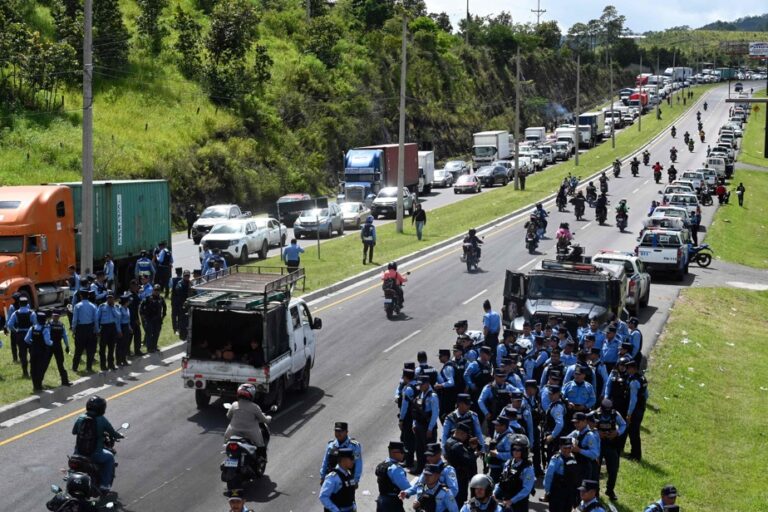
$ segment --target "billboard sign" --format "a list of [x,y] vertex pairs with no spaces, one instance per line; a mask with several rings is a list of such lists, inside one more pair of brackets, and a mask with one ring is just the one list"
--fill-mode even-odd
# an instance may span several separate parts
[[750,57],[763,58],[768,58],[768,42],[753,42],[749,44],[749,53]]

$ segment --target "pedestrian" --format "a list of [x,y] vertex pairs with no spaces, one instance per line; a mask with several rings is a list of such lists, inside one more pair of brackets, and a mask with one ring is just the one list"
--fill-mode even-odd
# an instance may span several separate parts
[[576,412],[573,416],[572,422],[574,429],[570,435],[575,441],[572,450],[578,462],[582,479],[597,479],[599,475],[600,441],[599,436],[589,427],[587,416],[584,412]]
[[676,505],[677,491],[676,487],[670,484],[663,486],[661,492],[661,496],[659,500],[647,506],[644,510],[644,512],[664,512],[669,509],[667,507]]
[[[182,279],[176,285],[173,291],[174,295],[173,300],[177,309],[177,327],[180,340],[187,340],[189,324],[188,312],[184,306],[186,302],[194,293],[191,280],[191,275],[189,270],[183,270]],[[172,303],[172,308],[174,304]]]
[[492,353],[495,353],[501,328],[501,318],[500,314],[492,309],[490,301],[487,298],[483,303],[484,316],[483,317],[483,333],[485,340],[485,344],[491,348]]
[[423,474],[423,480],[415,485],[415,501],[413,504],[413,509],[419,511],[450,512],[458,512],[458,507],[455,499],[449,488],[440,482],[443,466],[436,464],[429,464],[425,466]]
[[292,238],[289,246],[285,247],[283,251],[283,260],[287,267],[289,272],[294,272],[298,270],[300,263],[300,255],[305,252],[303,248],[298,245],[296,238]]
[[327,443],[319,474],[321,482],[330,474],[337,465],[339,461],[339,452],[344,449],[350,449],[354,458],[354,471],[352,476],[355,483],[359,483],[362,473],[363,462],[362,457],[362,448],[360,443],[354,439],[349,437],[348,426],[347,422],[335,422],[334,427],[334,439]]
[[724,204],[725,200],[725,197],[727,190],[725,186],[722,182],[719,182],[715,189],[715,194],[717,195],[718,199],[720,205]]
[[607,474],[606,490],[605,494],[612,502],[618,499],[615,493],[615,488],[620,462],[620,454],[618,441],[626,429],[626,423],[623,417],[613,408],[613,402],[609,399],[604,399],[596,413],[597,423],[597,429],[600,440],[600,458],[605,462]]
[[[130,315],[132,336],[133,340],[133,356],[139,357],[145,354],[141,351],[142,339],[142,334],[139,310],[142,299],[140,292],[139,283],[136,279],[132,279],[129,284],[130,302],[128,302],[128,307]],[[127,349],[130,349],[130,340],[127,340]]]
[[418,240],[422,240],[423,231],[425,224],[426,226],[427,218],[426,213],[423,209],[420,203],[415,203],[415,210],[412,216],[412,225],[415,224],[417,237]]
[[169,295],[169,284],[171,280],[171,270],[173,267],[173,257],[165,241],[161,241],[158,245],[153,256],[154,264],[155,262],[156,271],[154,284],[159,284],[166,299]]
[[171,299],[172,328],[175,334],[179,333],[178,319],[183,301],[180,305],[176,298],[176,285],[182,280],[183,272],[182,267],[175,267],[175,276],[172,278],[170,287]]
[[690,214],[690,232],[692,240],[694,245],[698,245],[698,233],[700,228],[701,216],[699,212],[695,211]]
[[512,458],[506,462],[499,480],[494,489],[494,496],[504,502],[504,510],[511,512],[527,512],[529,508],[529,498],[534,487],[536,479],[532,465],[529,459],[529,441],[525,435],[514,435],[512,441],[511,450]]
[[578,488],[580,481],[580,472],[576,458],[572,455],[573,440],[570,436],[558,437],[559,452],[552,456],[548,464],[543,484],[545,495],[541,500],[548,502],[549,512],[571,512],[578,502]]
[[355,501],[355,491],[358,485],[358,481],[351,472],[355,465],[355,452],[350,448],[340,448],[337,455],[338,459],[337,464],[329,472],[326,478],[323,479],[319,496],[319,500],[324,508],[324,512],[352,512],[357,509]]
[[740,182],[739,185],[736,190],[738,201],[740,207],[743,207],[743,204],[745,192],[745,188],[742,182]]
[[104,258],[105,262],[104,263],[103,272],[105,276],[106,285],[109,290],[115,291],[116,275],[114,262],[112,258],[111,253],[107,253]]
[[109,291],[107,295],[107,299],[105,303],[100,304],[97,309],[96,320],[96,331],[99,336],[99,354],[101,371],[112,370],[116,370],[114,356],[117,339],[123,337],[121,326],[121,316],[118,308],[115,304],[113,292]]
[[[426,463],[425,456],[427,444],[437,441],[437,424],[439,417],[439,399],[431,386],[430,377],[426,375],[418,375],[416,379],[419,385],[418,389],[414,389],[414,393],[410,403],[410,407],[413,418],[411,427],[414,433],[415,441],[415,447],[416,467],[413,473],[418,474],[422,472]],[[402,428],[409,428],[406,424]]]
[[29,298],[25,295],[20,295],[18,302],[19,307],[11,314],[6,326],[10,333],[11,345],[14,362],[19,361],[22,367],[22,373],[24,378],[29,378],[28,361],[28,346],[24,340],[30,328],[37,323],[36,314],[29,306]]
[[132,327],[132,318],[130,305],[132,301],[132,297],[130,292],[125,292],[119,298],[119,304],[117,308],[120,320],[120,328],[122,335],[116,339],[116,347],[115,354],[117,366],[126,366],[129,364],[127,360],[131,340],[133,336]]
[[194,223],[197,219],[197,214],[195,208],[193,204],[188,204],[185,213],[185,218],[187,226],[187,236],[189,240],[191,237],[191,233],[192,227]]
[[388,447],[388,458],[376,466],[374,473],[376,477],[379,495],[376,501],[376,512],[404,512],[403,503],[399,496],[401,492],[405,492],[410,486],[405,471],[400,465],[403,461],[405,455],[403,443],[398,441],[390,441]]
[[626,420],[627,424],[627,433],[631,446],[631,452],[629,458],[639,461],[642,459],[642,454],[640,430],[645,411],[648,396],[647,381],[646,377],[639,370],[636,361],[630,360],[627,364],[627,381],[629,389],[629,403]]
[[[49,324],[51,343],[51,354],[55,359],[62,386],[71,386],[64,363],[64,353],[69,354],[70,350],[67,332],[66,328],[60,320],[61,310],[55,308],[51,313],[51,321]],[[64,345],[62,349],[62,341]]]
[[89,299],[89,293],[87,288],[82,288],[79,294],[79,302],[74,306],[72,326],[75,337],[75,349],[72,370],[77,372],[82,355],[85,354],[86,358],[86,371],[92,374],[94,365],[97,344],[96,335],[96,315],[97,311],[96,307]]
[[455,498],[458,505],[466,502],[469,484],[471,479],[477,472],[477,458],[479,451],[478,439],[470,437],[473,426],[470,423],[460,422],[454,430],[451,435],[444,443],[444,450],[447,462],[455,469],[458,487],[458,491]]
[[157,346],[162,326],[162,323],[167,313],[165,300],[160,296],[161,287],[159,284],[155,284],[151,295],[143,300],[140,306],[140,312],[143,322],[145,334],[144,343],[149,353],[157,352]]
[[366,258],[369,263],[373,263],[373,254],[377,239],[376,234],[376,229],[373,223],[374,219],[372,215],[369,215],[366,219],[365,223],[360,233],[363,249],[363,265],[366,265]]
[[577,507],[579,511],[586,512],[606,512],[604,508],[597,499],[597,492],[599,487],[597,479],[584,479],[578,489],[580,496],[580,502]]
[[525,170],[521,169],[518,172],[519,176],[519,180],[520,190],[523,191],[525,190],[526,174]]
[[43,381],[50,361],[52,341],[50,335],[50,330],[47,324],[47,314],[41,311],[36,313],[36,324],[31,327],[27,332],[24,338],[24,342],[29,348],[31,377],[33,385],[33,392],[41,392],[43,389]]

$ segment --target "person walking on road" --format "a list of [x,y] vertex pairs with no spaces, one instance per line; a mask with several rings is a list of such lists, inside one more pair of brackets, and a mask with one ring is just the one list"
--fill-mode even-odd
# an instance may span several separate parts
[[319,501],[323,506],[325,512],[352,512],[357,510],[355,499],[355,492],[358,482],[352,473],[356,459],[355,452],[350,448],[342,448],[338,450],[338,462],[323,481],[319,497]]
[[357,484],[362,474],[362,448],[359,442],[354,439],[349,437],[348,426],[347,422],[335,422],[334,427],[334,439],[328,442],[325,451],[320,470],[320,477],[321,481],[331,474],[336,466],[339,462],[339,454],[342,449],[348,449],[352,451],[354,458],[354,466],[353,479]]
[[743,207],[743,204],[745,192],[745,188],[742,182],[740,182],[739,185],[736,190],[738,201],[740,207]]
[[412,216],[412,225],[415,224],[417,237],[418,240],[422,240],[423,232],[424,227],[427,221],[426,213],[423,209],[420,203],[415,203],[415,210]]
[[87,288],[82,288],[79,293],[81,298],[74,308],[73,315],[72,328],[75,334],[75,350],[73,358],[73,371],[77,372],[83,352],[86,356],[86,369],[88,373],[93,372],[93,365],[95,360],[96,348],[96,319],[97,307],[89,300],[89,292]]
[[374,217],[370,215],[366,218],[366,222],[361,230],[361,239],[363,247],[363,265],[366,265],[366,257],[369,263],[373,263],[373,254],[376,243],[376,229],[373,223],[374,221]]
[[300,255],[305,252],[303,248],[299,246],[296,239],[292,238],[289,245],[283,251],[283,259],[290,273],[298,270],[300,263]]
[[119,304],[116,310],[119,314],[122,336],[118,337],[116,341],[115,357],[117,366],[126,366],[129,364],[127,360],[131,340],[133,335],[132,328],[132,317],[130,308],[130,304],[132,300],[130,292],[126,292],[119,297]]
[[190,239],[191,237],[191,233],[192,227],[194,223],[197,218],[197,214],[195,208],[193,204],[189,204],[186,209],[185,214],[185,218],[187,225],[187,238]]

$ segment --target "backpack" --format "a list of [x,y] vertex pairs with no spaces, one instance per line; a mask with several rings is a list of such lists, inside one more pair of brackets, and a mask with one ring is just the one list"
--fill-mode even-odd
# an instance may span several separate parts
[[373,229],[374,229],[372,224],[366,224],[363,228],[362,232],[364,241],[372,241],[373,239]]
[[89,456],[95,452],[97,447],[97,423],[95,418],[87,415],[82,417],[76,435],[76,443],[75,448],[77,453],[85,456]]

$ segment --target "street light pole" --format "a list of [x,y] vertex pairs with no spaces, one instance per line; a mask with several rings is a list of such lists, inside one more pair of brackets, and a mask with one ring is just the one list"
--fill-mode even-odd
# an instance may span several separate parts
[[[638,131],[641,131],[642,120],[643,108],[642,101],[643,87],[641,82],[638,94],[638,104],[639,108],[638,123]],[[643,68],[642,53],[640,53],[640,75],[642,76],[643,72]]]
[[92,59],[92,38],[93,0],[84,0],[84,34],[83,57],[83,114],[82,137],[82,186],[81,225],[80,230],[81,244],[80,267],[83,274],[90,273],[93,265],[93,112],[92,75],[93,70]]
[[515,114],[515,138],[514,142],[515,150],[514,167],[515,165],[514,182],[514,190],[519,190],[520,183],[519,150],[519,142],[520,134],[519,130],[520,104],[520,50],[518,45],[516,57],[516,69]]
[[576,137],[575,160],[575,165],[578,166],[579,162],[580,132],[579,122],[580,112],[580,51],[577,55],[577,69],[576,92],[576,101],[575,124],[576,128],[575,133]]
[[403,233],[403,199],[404,176],[405,154],[405,115],[406,71],[407,61],[406,56],[407,44],[406,46],[407,30],[407,13],[403,11],[402,30],[401,63],[400,92],[399,121],[399,146],[398,163],[397,186],[396,227],[397,233]]

